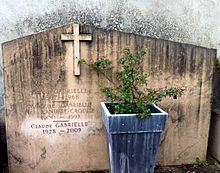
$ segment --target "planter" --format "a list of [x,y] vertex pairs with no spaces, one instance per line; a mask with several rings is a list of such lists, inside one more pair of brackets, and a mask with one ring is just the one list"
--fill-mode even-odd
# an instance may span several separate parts
[[122,114],[112,115],[107,109],[106,105],[111,103],[107,103],[101,102],[102,116],[105,126],[107,133],[109,154],[110,170],[111,173],[153,173],[155,165],[157,150],[159,146],[161,133],[164,130],[168,114],[155,105],[151,109],[151,115],[150,117],[142,120],[137,118],[135,114]]

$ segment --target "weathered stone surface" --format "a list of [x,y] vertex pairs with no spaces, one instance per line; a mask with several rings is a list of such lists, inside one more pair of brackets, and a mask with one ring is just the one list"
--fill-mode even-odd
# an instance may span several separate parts
[[[9,163],[10,172],[26,173],[30,172],[35,173],[47,171],[52,173],[63,169],[74,171],[98,169],[107,169],[107,148],[105,144],[105,136],[100,114],[99,103],[103,98],[100,92],[100,88],[105,82],[98,74],[82,65],[80,77],[74,76],[73,42],[61,42],[61,34],[72,34],[72,24],[8,42],[3,44],[4,74],[6,105],[6,115]],[[190,163],[197,157],[204,159],[206,155],[209,125],[211,104],[211,93],[213,68],[216,54],[215,50],[145,37],[132,34],[113,31],[108,31],[88,26],[80,26],[80,33],[86,34],[92,34],[92,42],[80,42],[81,56],[88,60],[93,60],[99,57],[104,56],[112,60],[115,67],[123,49],[128,46],[134,51],[146,48],[148,53],[143,64],[144,69],[151,68],[157,66],[163,72],[159,75],[152,77],[149,82],[149,87],[178,86],[187,85],[188,89],[182,97],[176,100],[168,99],[160,104],[170,115],[168,126],[162,141],[158,161],[161,165],[172,164]],[[70,127],[62,127],[60,120],[64,124]]]

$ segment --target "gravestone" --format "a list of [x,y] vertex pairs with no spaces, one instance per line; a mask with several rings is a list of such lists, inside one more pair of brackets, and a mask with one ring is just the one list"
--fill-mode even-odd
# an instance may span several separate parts
[[[42,172],[54,173],[60,170],[94,170],[107,168],[107,162],[105,140],[103,130],[103,126],[100,119],[99,110],[99,103],[100,97],[98,85],[96,85],[99,79],[92,76],[89,70],[83,71],[82,75],[77,77],[73,74],[79,72],[75,59],[80,58],[72,55],[79,56],[79,48],[83,46],[83,52],[81,49],[81,56],[86,57],[91,57],[88,49],[92,42],[66,41],[66,34],[71,33],[75,33],[74,40],[78,37],[76,30],[72,31],[75,27],[77,29],[78,25],[70,26],[48,31],[13,41],[3,45],[4,53],[5,85],[7,85],[8,91],[6,91],[7,134],[8,138],[9,166],[11,172],[27,173]],[[80,34],[78,39],[82,39]]]
[[71,171],[92,170],[101,170],[108,169],[107,148],[105,140],[105,135],[100,113],[100,103],[103,99],[100,89],[106,81],[94,71],[85,66],[77,64],[80,58],[91,61],[104,56],[113,61],[113,65],[117,68],[117,60],[125,47],[130,47],[133,52],[142,49],[147,50],[143,65],[144,70],[157,66],[163,73],[156,78],[152,77],[149,82],[152,87],[175,86],[188,86],[188,89],[182,97],[176,100],[168,99],[160,105],[169,113],[169,120],[167,129],[161,142],[160,152],[158,156],[158,164],[169,165],[194,162],[196,156],[204,159],[206,155],[210,115],[211,105],[211,93],[213,68],[216,54],[215,50],[183,44],[115,31],[110,31],[84,25],[69,24],[64,26],[32,35],[7,42],[2,45],[3,51],[5,98],[9,167],[10,173],[39,173],[44,172],[53,173],[63,170]]

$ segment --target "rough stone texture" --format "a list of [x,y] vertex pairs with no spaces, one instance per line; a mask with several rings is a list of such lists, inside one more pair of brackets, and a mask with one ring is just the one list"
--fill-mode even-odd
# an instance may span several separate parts
[[[112,29],[146,35],[153,37],[191,43],[195,43],[200,45],[213,46],[217,47],[217,44],[219,39],[219,8],[220,4],[218,0],[197,0],[193,1],[187,0],[182,1],[178,0],[174,4],[172,0],[159,0],[161,1],[150,0],[146,1],[142,0],[83,0],[79,1],[75,0],[53,0],[49,1],[41,0],[12,0],[9,2],[3,0],[0,9],[0,33],[1,31],[6,34],[1,35],[0,40],[6,40],[25,35],[38,31],[41,31],[53,27],[58,26],[72,22],[97,26],[101,26],[103,28]],[[7,34],[3,31],[8,30]]]
[[[171,0],[119,0],[121,1],[113,0],[29,0],[1,0],[0,11],[0,43],[30,34],[72,22],[75,22],[83,24],[89,24],[102,27],[102,28],[111,29],[145,35],[153,37],[175,41],[182,42],[211,47],[219,49],[220,33],[219,29],[220,25],[219,21],[220,15],[219,11],[220,5],[220,0],[179,0],[175,1]],[[2,134],[0,140],[0,152],[5,152],[6,148],[4,136],[5,127],[3,102],[1,100],[0,105],[0,130]],[[0,83],[0,101],[3,97],[3,85]],[[7,159],[4,153],[0,159],[0,163],[3,157],[3,164],[7,164]],[[0,49],[0,60],[1,58],[1,47]],[[0,68],[2,68],[0,62]]]
[[[105,81],[96,73],[83,66],[81,68],[81,74],[78,78],[73,75],[73,42],[61,42],[60,35],[64,33],[72,33],[72,25],[68,25],[33,35],[8,42],[3,44],[5,94],[6,100],[6,113],[9,165],[10,171],[22,173],[31,172],[54,172],[62,169],[74,171],[98,169],[107,169],[107,161],[105,140],[102,123],[100,118],[99,101],[103,100],[99,90]],[[188,89],[182,97],[176,100],[168,99],[160,105],[170,114],[168,126],[161,143],[160,153],[158,157],[158,163],[164,165],[191,163],[198,157],[205,160],[207,145],[211,105],[211,94],[213,70],[216,54],[215,50],[196,46],[155,39],[137,35],[115,31],[108,31],[88,26],[80,26],[80,33],[92,33],[93,41],[88,43],[81,42],[81,54],[85,59],[90,60],[105,56],[113,61],[114,66],[117,66],[116,60],[120,57],[122,49],[128,46],[134,51],[140,49],[146,48],[148,52],[143,65],[143,69],[158,67],[162,73],[151,78],[149,86],[154,87],[187,85]],[[54,128],[57,132],[43,131],[47,128],[34,129],[33,124],[50,124],[54,127],[56,121],[64,118],[70,121],[83,122],[86,127],[82,127],[81,132],[70,134],[61,134],[64,129],[66,133],[68,128]],[[75,103],[83,103],[88,113],[71,114],[63,110],[82,109],[81,105]],[[50,113],[58,108],[63,112]],[[65,103],[70,103],[66,108]]]

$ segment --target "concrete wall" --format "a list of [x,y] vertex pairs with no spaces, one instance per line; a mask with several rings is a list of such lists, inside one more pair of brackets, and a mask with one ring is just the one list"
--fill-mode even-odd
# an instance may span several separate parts
[[174,2],[171,0],[151,0],[147,1],[141,0],[124,0],[120,1],[114,0],[82,0],[78,1],[74,0],[60,0],[56,1],[40,0],[10,0],[12,1],[1,0],[0,15],[0,31],[1,33],[0,42],[23,36],[37,31],[41,31],[55,26],[59,26],[71,22],[78,22],[84,24],[90,24],[104,28],[108,28],[147,35],[153,37],[166,39],[183,42],[192,43],[205,46],[217,48],[217,43],[220,42],[219,30],[220,24],[219,20],[220,16],[219,8],[220,4],[219,0],[194,0],[196,1],[186,0],[182,1],[178,0]]

